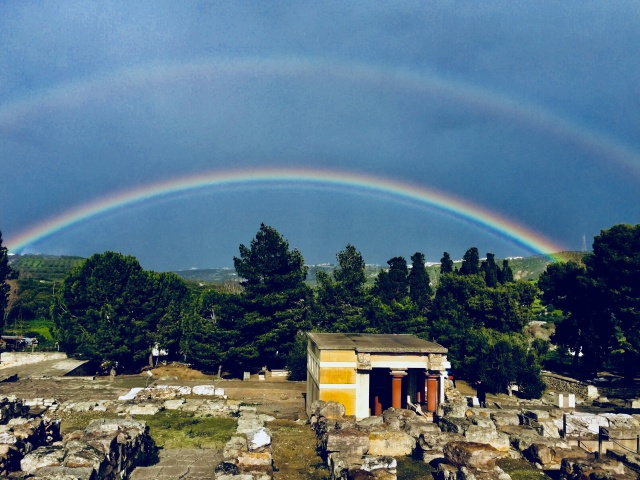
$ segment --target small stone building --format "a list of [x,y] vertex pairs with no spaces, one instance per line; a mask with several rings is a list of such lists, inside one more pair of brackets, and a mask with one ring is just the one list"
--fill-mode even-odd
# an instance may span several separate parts
[[444,395],[444,378],[450,365],[446,358],[447,349],[441,345],[406,334],[356,334],[334,333],[308,333],[307,376],[307,414],[314,400],[335,401],[345,405],[347,415],[354,415],[358,420],[373,415],[380,415],[387,407],[407,408],[408,404],[420,405],[423,411],[435,412]]

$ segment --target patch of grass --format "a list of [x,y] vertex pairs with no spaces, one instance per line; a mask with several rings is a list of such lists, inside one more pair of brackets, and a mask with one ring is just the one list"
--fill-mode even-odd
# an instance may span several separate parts
[[157,446],[168,449],[183,448],[222,448],[235,432],[236,428],[236,422],[235,418],[196,416],[191,412],[169,411],[165,410],[155,415],[145,416],[136,416],[137,419],[144,420],[150,428],[150,433]]
[[496,462],[498,466],[511,476],[512,480],[551,480],[551,478],[541,471],[536,468],[530,463],[524,460],[507,459],[501,459]]
[[428,464],[423,462],[422,459],[407,457],[397,457],[397,476],[398,480],[429,480],[433,478],[432,473],[436,470]]
[[272,433],[272,452],[276,470],[275,475],[275,480],[325,480],[329,478],[329,472],[316,451],[316,436],[309,425],[287,420],[275,420],[266,425]]

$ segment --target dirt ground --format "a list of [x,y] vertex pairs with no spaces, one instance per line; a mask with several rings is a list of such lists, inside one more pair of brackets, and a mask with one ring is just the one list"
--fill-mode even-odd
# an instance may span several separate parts
[[37,366],[23,365],[17,381],[0,383],[0,397],[12,395],[27,399],[36,398],[55,399],[59,402],[67,401],[114,400],[128,392],[131,388],[158,385],[177,385],[182,386],[213,385],[224,390],[229,399],[242,401],[243,403],[256,405],[260,413],[266,413],[282,419],[296,420],[305,416],[305,407],[303,394],[306,390],[306,382],[290,382],[283,378],[267,376],[266,381],[259,381],[256,374],[246,381],[218,379],[214,376],[207,375],[179,364],[172,364],[154,369],[150,378],[145,372],[139,375],[122,375],[114,377],[105,376],[87,377],[52,377],[40,376],[29,379],[29,371]]

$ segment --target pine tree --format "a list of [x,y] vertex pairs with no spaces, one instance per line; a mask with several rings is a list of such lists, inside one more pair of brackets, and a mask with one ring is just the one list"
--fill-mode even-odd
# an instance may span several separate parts
[[236,356],[235,360],[238,367],[256,369],[263,365],[273,368],[280,368],[284,366],[287,353],[293,346],[297,332],[301,330],[305,331],[309,329],[307,316],[311,300],[311,289],[304,283],[308,271],[301,253],[297,249],[289,250],[289,244],[274,228],[263,224],[249,246],[239,245],[240,257],[234,257],[235,270],[242,279],[244,291],[241,295],[241,302],[245,312],[239,323],[240,337],[235,348]]
[[448,252],[444,252],[443,256],[440,261],[441,265],[440,268],[440,274],[442,275],[450,273],[453,273],[453,262]]
[[465,275],[474,275],[480,273],[479,264],[479,255],[477,247],[472,247],[466,251],[463,257],[462,264],[460,270],[460,274]]
[[425,265],[425,256],[421,252],[417,252],[411,257],[412,263],[412,268],[409,274],[409,293],[411,301],[418,307],[420,314],[425,315],[428,313],[431,307],[433,292],[430,282],[430,277]]
[[8,303],[8,299],[10,287],[6,281],[17,277],[17,272],[14,272],[9,265],[8,260],[8,253],[7,248],[2,245],[2,234],[0,230],[0,314],[2,322],[0,325],[0,332],[4,325],[5,313]]

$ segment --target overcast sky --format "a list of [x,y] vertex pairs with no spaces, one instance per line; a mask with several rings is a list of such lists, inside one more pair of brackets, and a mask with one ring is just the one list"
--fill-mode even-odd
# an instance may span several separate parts
[[[0,1],[0,230],[5,244],[80,207],[153,184],[224,171],[250,172],[258,168],[318,169],[400,183],[458,198],[568,250],[581,250],[599,231],[618,223],[640,224],[640,1],[569,1],[241,2]],[[435,207],[379,192],[326,184],[241,183],[189,190],[136,203],[91,216],[22,248],[22,252],[89,256],[109,249],[136,256],[145,268],[159,270],[232,266],[239,244],[249,244],[262,222],[275,227],[310,263],[335,262],[335,254],[350,243],[361,251],[367,263],[384,264],[389,258],[423,252],[429,260],[438,260],[445,250],[458,259],[469,246],[504,257],[535,253],[497,231]]]

